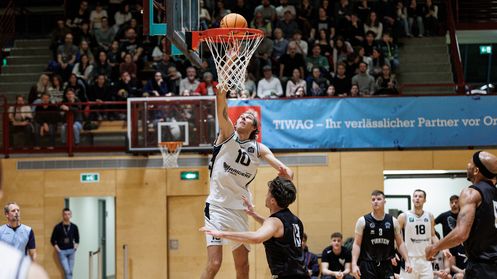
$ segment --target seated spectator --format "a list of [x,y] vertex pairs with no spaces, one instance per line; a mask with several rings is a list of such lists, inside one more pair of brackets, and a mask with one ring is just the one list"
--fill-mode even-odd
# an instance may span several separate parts
[[122,63],[120,63],[119,70],[120,74],[124,73],[125,72],[129,73],[133,79],[136,79],[137,75],[137,66],[135,62],[134,62],[131,54],[128,53],[124,55],[124,58]]
[[167,70],[166,82],[171,95],[176,96],[180,95],[180,84],[182,80],[182,78],[181,74],[177,69],[175,66],[171,65]]
[[155,97],[164,96],[168,93],[169,93],[167,85],[167,83],[163,80],[161,72],[158,71],[154,73],[154,78],[150,79],[147,83],[143,88],[143,96],[146,97]]
[[263,78],[258,82],[257,89],[257,96],[260,98],[278,98],[283,96],[283,92],[280,80],[278,78],[274,77],[272,73],[271,66],[267,65],[263,67]]
[[396,5],[397,16],[397,20],[399,23],[400,27],[403,31],[405,36],[410,37],[412,37],[412,34],[410,32],[409,26],[408,19],[407,9],[402,1],[398,1]]
[[307,80],[306,82],[307,86],[307,96],[315,96],[313,97],[321,96],[325,96],[327,87],[328,87],[329,83],[329,81],[321,76],[321,72],[319,68],[317,67],[313,67],[311,71],[311,75]]
[[256,12],[253,19],[249,24],[250,28],[253,28],[258,29],[263,31],[267,34],[272,32],[272,27],[271,22],[265,19],[264,18],[261,12]]
[[374,39],[379,41],[382,37],[383,31],[383,25],[379,20],[377,16],[376,12],[372,11],[370,14],[368,19],[364,25],[364,33],[366,33],[370,31],[374,33],[375,37]]
[[121,45],[120,46],[121,56],[123,59],[126,54],[131,54],[132,56],[132,61],[136,63],[139,61],[144,51],[144,50],[143,46],[141,42],[137,40],[137,34],[135,30],[136,29],[129,27],[131,28],[127,28],[125,35],[125,39]]
[[72,32],[77,32],[77,31],[81,26],[83,22],[89,22],[90,16],[90,14],[88,10],[88,1],[84,0],[80,2],[79,8],[76,12],[69,15],[66,21],[66,27],[67,25],[70,29],[71,27]]
[[247,22],[251,22],[254,15],[254,9],[252,6],[252,1],[242,0],[236,0],[231,10],[233,13],[237,13],[243,16],[247,21]]
[[115,36],[115,30],[109,27],[108,17],[103,17],[101,20],[101,27],[94,31],[95,37],[98,47],[104,49],[102,50],[108,51],[110,48],[112,44],[113,40]]
[[120,71],[119,71],[121,60],[121,54],[119,48],[119,42],[116,40],[114,40],[111,45],[110,49],[107,51],[107,55],[108,61],[112,69],[111,80],[113,81],[117,80],[120,76]]
[[195,91],[199,85],[200,82],[197,78],[197,73],[195,68],[193,67],[188,67],[186,71],[186,77],[180,81],[179,89],[180,93],[187,89],[191,92],[195,92]]
[[384,65],[382,71],[382,75],[379,76],[376,81],[376,91],[374,95],[398,95],[399,93],[397,89],[397,82],[394,75],[391,74],[390,68],[388,65]]
[[354,52],[353,48],[352,47],[348,42],[344,41],[343,37],[342,36],[338,36],[335,40],[333,51],[333,60],[334,64],[333,68],[333,72],[336,72],[338,64],[342,62],[346,62],[347,60],[348,55]]
[[282,20],[284,19],[284,15],[287,11],[291,13],[292,18],[296,18],[296,14],[297,15],[295,7],[293,5],[289,5],[288,2],[290,1],[286,0],[279,0],[280,6],[276,7],[275,9],[277,17],[278,20]]
[[231,13],[231,11],[225,7],[225,5],[224,1],[220,0],[216,0],[215,2],[216,6],[213,12],[213,21],[212,25],[215,26],[219,26],[221,21],[223,17]]
[[205,2],[202,0],[200,0],[200,12],[199,16],[200,30],[205,30],[209,28],[209,26],[211,26],[212,19],[209,11],[205,6]]
[[321,265],[321,269],[322,277],[320,278],[327,279],[337,278],[350,279],[355,278],[350,274],[351,270],[351,252],[346,249],[342,244],[343,237],[340,232],[336,232],[331,235],[331,245],[325,248],[322,253]]
[[79,32],[75,33],[74,36],[75,37],[74,41],[76,45],[79,44],[84,41],[88,43],[88,48],[92,51],[98,46],[97,42],[93,34],[90,30],[89,22],[83,22],[80,28]]
[[163,77],[167,76],[168,72],[168,68],[171,66],[175,66],[175,64],[172,58],[168,53],[164,52],[162,55],[161,60],[156,63],[155,62],[154,68],[156,71],[160,71],[162,73]]
[[373,50],[372,57],[372,69],[369,70],[369,72],[373,77],[377,77],[382,74],[382,70],[384,65],[390,65],[388,61],[385,60],[381,50],[380,50],[376,48]]
[[374,92],[375,82],[374,78],[370,75],[368,74],[367,69],[367,64],[363,62],[361,62],[359,68],[359,73],[352,77],[352,84],[357,84],[359,88],[359,91],[361,95],[372,95]]
[[292,78],[288,80],[287,84],[286,85],[286,97],[297,97],[296,95],[297,89],[302,88],[304,88],[304,97],[306,94],[306,87],[307,89],[306,81],[302,79],[301,73],[300,70],[295,68],[293,71]]
[[291,41],[289,42],[294,42],[296,47],[297,47],[297,53],[299,53],[303,55],[304,57],[307,56],[308,52],[308,43],[304,40],[302,40],[302,34],[300,30],[297,30],[293,35]]
[[369,30],[366,34],[365,41],[364,40],[363,45],[365,52],[365,54],[364,55],[369,57],[372,56],[373,49],[376,48],[377,48],[377,41],[375,41],[375,36],[374,32],[370,31]]
[[335,25],[332,17],[329,16],[326,11],[322,6],[318,10],[318,14],[316,19],[313,22],[313,28],[311,29],[310,38],[313,39],[319,39],[319,38],[318,34],[319,30],[325,30],[325,32],[330,34],[329,38],[333,38],[335,34]]
[[98,52],[98,58],[93,67],[91,75],[91,80],[94,81],[97,76],[100,75],[104,75],[106,79],[110,80],[111,78],[112,72],[112,68],[108,61],[107,55],[106,51],[102,50]]
[[386,61],[388,61],[392,71],[395,72],[398,70],[399,64],[399,55],[398,46],[394,43],[390,33],[386,32],[385,31],[382,38],[382,42],[380,43],[380,47],[383,55],[384,55]]
[[49,76],[45,74],[41,74],[39,78],[37,83],[31,87],[28,97],[28,100],[29,104],[38,103],[40,103],[41,96],[44,94],[48,94],[48,90],[50,85],[50,80]]
[[[283,32],[284,36],[286,39],[290,39],[295,32],[299,29],[299,27],[291,12],[287,10],[284,14],[284,16],[283,20],[279,20],[276,24],[276,27],[281,29]],[[288,0],[283,0],[286,1]]]
[[309,55],[306,59],[306,67],[308,72],[311,72],[314,67],[316,67],[320,69],[324,75],[324,76],[328,76],[330,71],[330,67],[328,61],[328,60],[325,56],[321,55],[321,47],[317,44],[313,46],[311,55]]
[[352,77],[358,73],[359,72],[358,70],[361,60],[359,56],[354,52],[349,54],[346,61],[346,75],[350,77]]
[[308,238],[306,233],[304,233],[302,239],[302,244],[304,251],[304,261],[305,267],[311,279],[318,279],[319,275],[319,264],[317,255],[309,251],[309,249],[307,245],[307,240]]
[[63,83],[62,78],[58,75],[55,74],[51,76],[51,80],[50,85],[48,89],[48,93],[50,94],[52,103],[58,103],[62,102],[64,94]]
[[281,56],[279,65],[279,76],[280,80],[286,81],[288,78],[292,77],[294,68],[300,70],[300,76],[303,77],[304,75],[304,70],[306,66],[304,56],[300,53],[297,52],[297,45],[294,41],[288,44],[288,52]]
[[103,18],[107,18],[108,16],[107,12],[103,7],[100,2],[97,2],[94,10],[91,11],[90,16],[90,23],[91,30],[96,31],[101,29],[103,24],[102,25]]
[[302,28],[301,30],[302,30],[304,34],[310,34],[312,29],[311,20],[313,17],[315,12],[313,3],[309,0],[301,0],[303,1],[298,1],[298,7],[297,20],[299,24]]
[[[82,81],[77,78],[76,74],[72,74],[69,78],[64,91],[66,92],[69,88],[70,89],[75,93],[77,98],[83,102],[87,102],[87,98],[86,85]],[[64,103],[67,100],[63,99]],[[65,98],[65,94],[64,93],[64,98]]]
[[88,42],[83,40],[80,44],[79,53],[79,57],[80,57],[84,54],[88,56],[90,63],[93,63],[95,59],[94,60],[94,56]]
[[390,0],[380,0],[376,2],[376,6],[375,10],[377,13],[378,17],[383,24],[383,29],[386,30],[392,30],[395,28],[396,12],[394,1]]
[[357,2],[357,5],[355,9],[359,18],[362,22],[366,22],[369,17],[370,13],[372,9],[370,5],[369,7],[369,3],[368,0],[361,0]]
[[71,31],[70,29],[65,26],[64,20],[60,19],[58,20],[57,21],[57,26],[55,30],[51,32],[50,38],[51,36],[50,48],[52,55],[52,59],[55,60],[57,59],[57,50],[60,45],[64,44],[64,42],[66,34],[70,33]]
[[364,26],[362,22],[359,19],[356,14],[353,13],[350,17],[351,19],[347,26],[346,32],[348,40],[353,47],[354,47],[358,46],[362,44],[364,40]]
[[302,86],[300,86],[296,88],[295,95],[294,97],[299,98],[307,97],[306,96],[306,88]]
[[[112,88],[108,84],[107,80],[104,74],[98,74],[93,84],[89,89],[88,96],[88,101],[93,102],[101,103],[111,101],[113,101]],[[115,113],[111,112],[102,112],[98,111],[90,118],[99,120],[106,119],[111,119]],[[92,105],[92,108],[98,110],[112,109],[113,105],[95,105],[97,106]]]
[[133,80],[128,72],[123,72],[120,79],[115,87],[115,91],[114,98],[117,101],[126,101],[128,97],[138,97],[139,95],[139,91],[137,86],[135,80]]
[[67,124],[68,124],[67,119],[67,113],[71,111],[73,118],[73,128],[74,144],[79,146],[80,140],[80,134],[82,127],[83,120],[82,107],[80,103],[80,100],[76,97],[75,93],[72,89],[68,89],[65,94],[65,101],[60,107],[62,120],[61,133],[61,141],[64,145],[68,136],[66,132]]
[[332,84],[330,85],[329,85],[326,91],[326,96],[328,97],[332,97],[337,96],[335,88]]
[[426,1],[425,6],[426,11],[425,9],[424,19],[426,36],[437,36],[439,32],[438,19],[438,6],[434,4],[433,4],[432,0],[424,0]]
[[117,11],[114,15],[115,25],[114,29],[119,29],[123,24],[131,20],[132,16],[132,15],[130,12],[130,8],[128,3],[124,1],[120,3],[122,4],[121,5],[119,11]]
[[277,18],[276,9],[273,5],[271,5],[269,0],[262,0],[262,1],[261,5],[257,6],[254,11],[254,14],[256,18],[258,13],[261,13],[263,19],[269,22],[275,22]]
[[255,63],[257,69],[262,69],[263,66],[268,65],[272,65],[272,61],[271,60],[273,48],[273,42],[271,38],[270,40],[271,33],[266,33],[266,35],[261,42],[257,48],[252,58],[252,63]]
[[346,66],[343,62],[338,65],[337,71],[335,76],[332,80],[331,83],[334,85],[335,89],[336,95],[341,96],[346,96],[349,94],[351,86],[351,78],[346,75]]
[[339,34],[343,34],[346,32],[347,24],[350,20],[350,15],[352,12],[352,8],[354,8],[350,4],[348,0],[340,0],[335,5],[335,17],[337,28],[337,33]]
[[[19,147],[26,148],[32,146],[32,141],[34,129],[32,121],[33,117],[31,107],[25,104],[24,98],[21,94],[16,97],[16,103],[14,106],[10,106],[8,110],[9,121],[9,135],[10,145],[13,147]],[[19,134],[22,135],[14,140],[14,134]]]
[[74,74],[80,79],[87,83],[91,80],[91,76],[93,69],[93,65],[90,64],[89,58],[86,54],[82,54],[80,58],[80,62],[76,63],[73,69],[72,73]]
[[58,110],[56,106],[50,104],[50,96],[47,92],[41,95],[41,104],[37,105],[35,110],[34,125],[34,149],[39,151],[40,147],[40,138],[46,135],[50,136],[49,137],[49,144],[47,148],[50,150],[53,150],[55,145],[55,135],[57,126],[58,116]]
[[[328,61],[328,62],[331,66],[333,63],[333,49],[330,43],[331,42],[328,33],[325,29],[320,29],[318,35],[318,36],[315,41],[314,44],[318,44],[321,48],[321,54],[325,56]],[[334,68],[329,69],[334,71]]]
[[359,87],[357,84],[352,84],[350,91],[348,95],[352,97],[355,97],[360,96]]
[[204,96],[215,96],[218,92],[217,85],[217,81],[213,81],[213,77],[212,73],[206,71],[203,75],[203,81],[199,83],[199,84],[195,91],[197,93]]
[[[255,98],[257,93],[257,87],[255,81],[254,83],[254,79],[253,75],[246,72],[245,79],[244,88],[245,89],[241,91],[246,91],[245,93],[249,94],[247,98]],[[243,95],[242,93],[241,95]]]
[[[415,29],[415,27],[417,27],[417,31],[418,37],[423,37],[424,33],[424,22],[423,24],[424,11],[423,6],[417,4],[417,0],[410,0],[409,5],[407,8],[407,12],[409,27],[410,34],[416,34]],[[416,21],[416,26],[415,24]]]
[[57,69],[53,69],[62,76],[66,81],[70,74],[78,56],[79,56],[79,48],[73,44],[73,34],[69,33],[65,35],[64,44],[59,46],[57,50]]

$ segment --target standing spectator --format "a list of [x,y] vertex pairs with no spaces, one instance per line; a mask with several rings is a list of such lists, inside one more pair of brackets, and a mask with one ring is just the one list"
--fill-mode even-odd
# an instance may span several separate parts
[[281,5],[275,8],[278,21],[279,20],[283,20],[284,18],[284,16],[287,11],[291,13],[292,18],[295,19],[297,14],[294,6],[288,4],[288,0],[280,0],[279,2],[280,4]]
[[375,81],[373,77],[367,73],[367,65],[365,62],[361,62],[359,66],[359,73],[352,77],[352,84],[357,84],[361,95],[372,95],[374,92]]
[[80,79],[87,83],[91,80],[91,76],[93,69],[93,65],[90,64],[89,58],[86,54],[82,54],[80,58],[80,62],[76,63],[73,69],[72,73],[74,74]]
[[49,145],[46,149],[53,150],[55,145],[55,136],[58,117],[57,112],[56,106],[50,104],[50,96],[47,92],[41,96],[41,101],[40,105],[37,105],[35,109],[34,128],[34,149],[39,151],[40,147],[40,138],[48,134],[49,138]]
[[351,252],[345,248],[342,244],[343,239],[343,235],[339,232],[334,232],[331,236],[331,245],[325,248],[322,253],[321,263],[321,267],[322,279],[330,279],[335,278],[352,279],[353,277],[349,274],[351,271]]
[[[10,106],[8,110],[9,122],[9,135],[10,143],[13,147],[18,146],[25,148],[29,147],[32,143],[33,132],[34,132],[32,123],[33,117],[31,107],[25,104],[24,98],[21,94],[16,97],[16,103],[14,106]],[[22,136],[14,141],[14,135],[18,133]]]
[[337,71],[335,76],[332,80],[331,83],[334,85],[336,93],[339,96],[346,96],[349,94],[351,87],[351,78],[346,75],[346,66],[344,63],[340,63],[339,65],[338,63]]
[[57,63],[58,63],[56,71],[62,76],[65,81],[71,72],[75,62],[79,54],[79,48],[73,44],[73,36],[71,33],[67,33],[64,40],[64,44],[59,46],[57,50]]
[[190,92],[194,92],[197,88],[198,87],[200,82],[197,78],[197,73],[195,68],[193,67],[188,67],[186,71],[186,76],[185,78],[181,80],[179,87],[179,92],[183,92],[185,90],[189,90]]
[[72,213],[69,208],[64,208],[62,211],[62,222],[58,223],[54,228],[51,237],[51,243],[57,252],[59,257],[59,261],[64,271],[64,279],[73,279],[73,272],[75,256],[76,251],[78,247],[80,238],[78,229],[77,225],[71,222]]
[[367,21],[365,22],[364,27],[364,33],[366,33],[370,31],[374,33],[375,35],[375,40],[379,40],[382,38],[383,30],[383,25],[379,20],[375,11],[372,11],[369,16]]
[[328,87],[329,83],[329,81],[321,76],[321,70],[317,67],[313,67],[311,70],[311,76],[309,76],[306,82],[307,86],[307,92],[306,92],[308,96],[325,96],[327,87]]
[[88,1],[84,0],[80,2],[79,8],[76,12],[69,16],[67,20],[66,21],[66,25],[70,28],[71,28],[72,32],[78,32],[79,29],[83,23],[84,22],[89,22],[90,16],[88,9]]
[[115,26],[114,28],[117,30],[125,23],[131,20],[132,16],[129,9],[129,5],[127,2],[123,1],[121,4],[119,11],[118,11],[114,14]]
[[158,71],[154,73],[154,78],[150,79],[147,83],[143,88],[143,96],[150,97],[155,97],[164,96],[168,93],[167,83],[163,80],[162,73]]
[[106,51],[108,51],[112,43],[115,36],[115,32],[114,29],[110,28],[109,25],[108,18],[104,16],[101,20],[101,27],[94,31],[95,37],[96,42],[99,48],[101,48]]
[[64,20],[60,19],[58,20],[57,21],[57,26],[55,30],[51,32],[51,38],[50,47],[49,47],[52,53],[52,59],[56,60],[57,58],[57,50],[60,45],[64,44],[64,42],[66,34],[70,33],[71,31],[70,29],[65,26]]
[[273,34],[273,42],[272,59],[272,63],[275,65],[279,65],[279,61],[280,57],[284,55],[287,51],[288,45],[289,44],[288,40],[283,37],[283,31],[279,28],[275,28]]
[[50,79],[48,75],[46,74],[41,74],[39,78],[37,83],[31,87],[28,97],[28,101],[30,105],[31,104],[35,103],[35,101],[40,99],[42,94],[44,94],[48,93],[48,89],[50,85]]
[[19,205],[14,202],[10,202],[5,205],[4,210],[4,214],[8,222],[0,227],[0,242],[3,242],[15,248],[21,252],[25,255],[29,255],[32,261],[35,261],[37,257],[35,237],[34,233],[31,227],[21,224],[21,214]]
[[195,91],[197,93],[204,96],[215,96],[218,92],[217,85],[217,81],[213,81],[213,77],[212,73],[206,71],[203,75],[203,81],[199,83],[199,84]]
[[395,75],[391,74],[390,68],[388,65],[384,65],[382,71],[382,75],[379,76],[376,81],[376,91],[373,95],[398,95],[399,93],[397,89],[397,82],[395,78]]
[[92,10],[90,14],[90,24],[91,30],[96,31],[102,28],[102,24],[103,18],[107,18],[108,16],[107,12],[103,7],[100,2],[96,2],[95,10]]
[[306,87],[307,89],[306,81],[302,79],[301,72],[298,68],[294,68],[293,71],[291,79],[289,79],[286,85],[286,89],[285,93],[286,97],[296,97],[296,93],[298,88],[304,88],[304,97],[306,94]]
[[314,67],[318,67],[323,74],[324,72],[324,76],[328,76],[330,71],[330,67],[328,61],[328,60],[325,56],[321,55],[321,48],[319,44],[317,44],[313,46],[312,50],[312,54],[306,58],[306,67],[308,72],[311,72]]
[[75,92],[71,89],[67,89],[65,95],[65,101],[60,107],[63,125],[61,127],[61,141],[64,145],[68,136],[66,130],[68,123],[66,118],[68,112],[72,113],[73,117],[73,128],[74,144],[79,146],[80,140],[80,134],[82,127],[83,120],[82,107],[79,103],[81,102],[76,96]]
[[416,0],[410,0],[409,6],[407,8],[407,12],[409,27],[410,34],[415,34],[414,29],[414,22],[416,22],[417,31],[418,37],[423,37],[424,32],[424,28],[423,17],[424,17],[422,5],[418,5]]
[[455,228],[460,208],[459,205],[459,196],[455,195],[451,195],[449,200],[450,202],[450,210],[442,213],[435,218],[435,224],[441,224],[442,226],[442,230],[444,238],[446,236]]
[[275,22],[277,17],[276,10],[276,8],[272,5],[271,5],[269,0],[262,0],[262,1],[261,5],[257,6],[254,11],[254,15],[255,15],[259,12],[261,12],[264,19],[270,22]]
[[385,32],[382,37],[382,41],[380,44],[381,50],[384,56],[386,61],[388,61],[392,71],[395,72],[398,70],[399,64],[399,53],[397,45],[393,42],[393,39],[390,33],[386,32]]
[[58,103],[62,102],[64,93],[63,84],[63,83],[62,79],[60,75],[55,74],[51,76],[51,80],[50,85],[48,89],[48,92],[51,97],[51,102],[54,103]]
[[429,36],[437,36],[439,31],[438,30],[439,26],[438,25],[438,6],[434,4],[433,4],[432,0],[424,0],[426,1],[425,6],[426,11],[425,9],[424,19],[426,30],[426,35]]
[[290,39],[293,35],[299,28],[298,24],[295,20],[293,15],[292,15],[291,11],[287,10],[284,14],[284,18],[283,19],[278,21],[276,25],[276,27],[281,29],[283,32],[285,38]]
[[304,266],[306,269],[311,279],[318,279],[319,275],[319,264],[317,255],[309,251],[309,247],[307,245],[307,240],[308,238],[306,233],[304,233],[302,237],[302,245],[304,249]]
[[127,52],[124,56],[123,62],[121,64],[120,62],[119,70],[120,74],[127,72],[130,74],[133,79],[136,79],[137,75],[137,66],[133,59],[132,55],[128,53]]
[[267,65],[263,67],[263,78],[258,82],[257,89],[257,96],[260,98],[278,98],[283,96],[283,92],[281,83],[279,79],[273,76],[271,69],[271,66]]
[[304,75],[304,70],[306,66],[303,54],[297,52],[297,44],[294,42],[290,42],[288,46],[288,50],[286,54],[282,55],[279,62],[279,76],[280,80],[286,81],[288,78],[292,77],[294,68],[300,70],[300,76],[303,77]]

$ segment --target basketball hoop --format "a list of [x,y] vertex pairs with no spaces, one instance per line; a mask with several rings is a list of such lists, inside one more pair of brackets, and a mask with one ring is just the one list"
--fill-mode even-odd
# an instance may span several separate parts
[[172,142],[160,142],[159,144],[159,148],[161,152],[163,159],[163,167],[168,168],[177,168],[178,166],[178,160],[179,154],[181,150],[182,144],[182,142],[174,141],[170,141]]
[[186,40],[188,44],[194,50],[198,49],[200,42],[204,42],[208,47],[213,57],[215,64],[219,80],[218,89],[228,92],[232,90],[243,90],[245,81],[246,70],[252,56],[264,38],[265,34],[262,30],[246,28],[215,28],[202,31],[187,32]]

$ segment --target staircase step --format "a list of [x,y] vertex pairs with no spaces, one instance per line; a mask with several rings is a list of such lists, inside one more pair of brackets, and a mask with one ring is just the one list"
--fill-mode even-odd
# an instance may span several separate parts
[[48,65],[49,59],[50,61],[50,56],[48,55],[33,55],[31,56],[7,56],[8,64],[14,65],[25,64],[43,64]]
[[448,63],[426,63],[422,64],[408,64],[410,65],[400,67],[399,75],[400,74],[401,75],[405,73],[415,73],[424,72],[428,73],[439,72],[451,72],[452,68],[450,64]]
[[36,82],[39,78],[41,73],[40,72],[36,72],[34,73],[18,73],[12,74],[8,73],[4,73],[0,75],[0,82],[24,82],[31,81]]
[[17,48],[12,48],[10,54],[13,56],[31,56],[35,55],[35,56],[39,55],[43,55],[45,56],[50,55],[50,51],[47,46],[43,46],[45,47],[24,47],[20,48],[16,47]]
[[424,72],[417,72],[415,73],[403,73],[401,77],[402,82],[405,83],[423,83],[427,84],[434,83],[434,84],[439,83],[452,83],[453,81],[453,77],[451,72],[440,72],[436,73]]
[[50,39],[32,39],[28,40],[16,40],[15,42],[15,46],[16,48],[27,47],[44,47],[48,48],[50,44]]
[[2,74],[26,73],[41,72],[47,67],[47,66],[46,62],[45,64],[31,64],[15,65],[11,65],[3,66],[2,69]]
[[2,92],[2,94],[9,94],[9,92],[17,91],[24,92],[25,92],[25,94],[29,93],[31,86],[35,84],[32,82],[0,82],[0,92]]
[[445,63],[450,63],[450,59],[448,55],[425,55],[422,53],[409,53],[411,54],[406,54],[399,56],[399,57],[401,68],[403,64],[404,65],[408,66],[412,64],[419,64],[440,63],[438,64]]
[[419,37],[413,38],[403,38],[398,41],[402,43],[402,44],[407,45],[429,46],[432,45],[440,45],[447,44],[447,38],[444,36],[437,36],[435,37],[425,37],[417,38]]
[[435,87],[406,87],[402,89],[402,94],[405,95],[429,95],[448,94],[456,94],[456,90],[455,87],[439,87],[433,86]]
[[417,55],[415,54],[422,55],[426,55],[424,56],[431,55],[443,55],[447,56],[448,54],[448,50],[446,46],[433,46],[429,47],[419,48],[412,46],[408,46],[410,47],[405,47],[400,49],[399,53],[399,57],[401,57],[407,55]]

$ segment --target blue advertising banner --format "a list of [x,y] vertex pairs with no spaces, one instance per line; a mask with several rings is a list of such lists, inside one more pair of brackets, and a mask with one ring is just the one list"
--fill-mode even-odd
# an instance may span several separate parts
[[443,147],[486,146],[497,146],[497,96],[437,96],[431,97],[337,98],[292,99],[270,100],[229,100],[230,109],[239,112],[251,109],[260,114],[262,142],[272,149],[363,149],[386,148],[420,148]]

